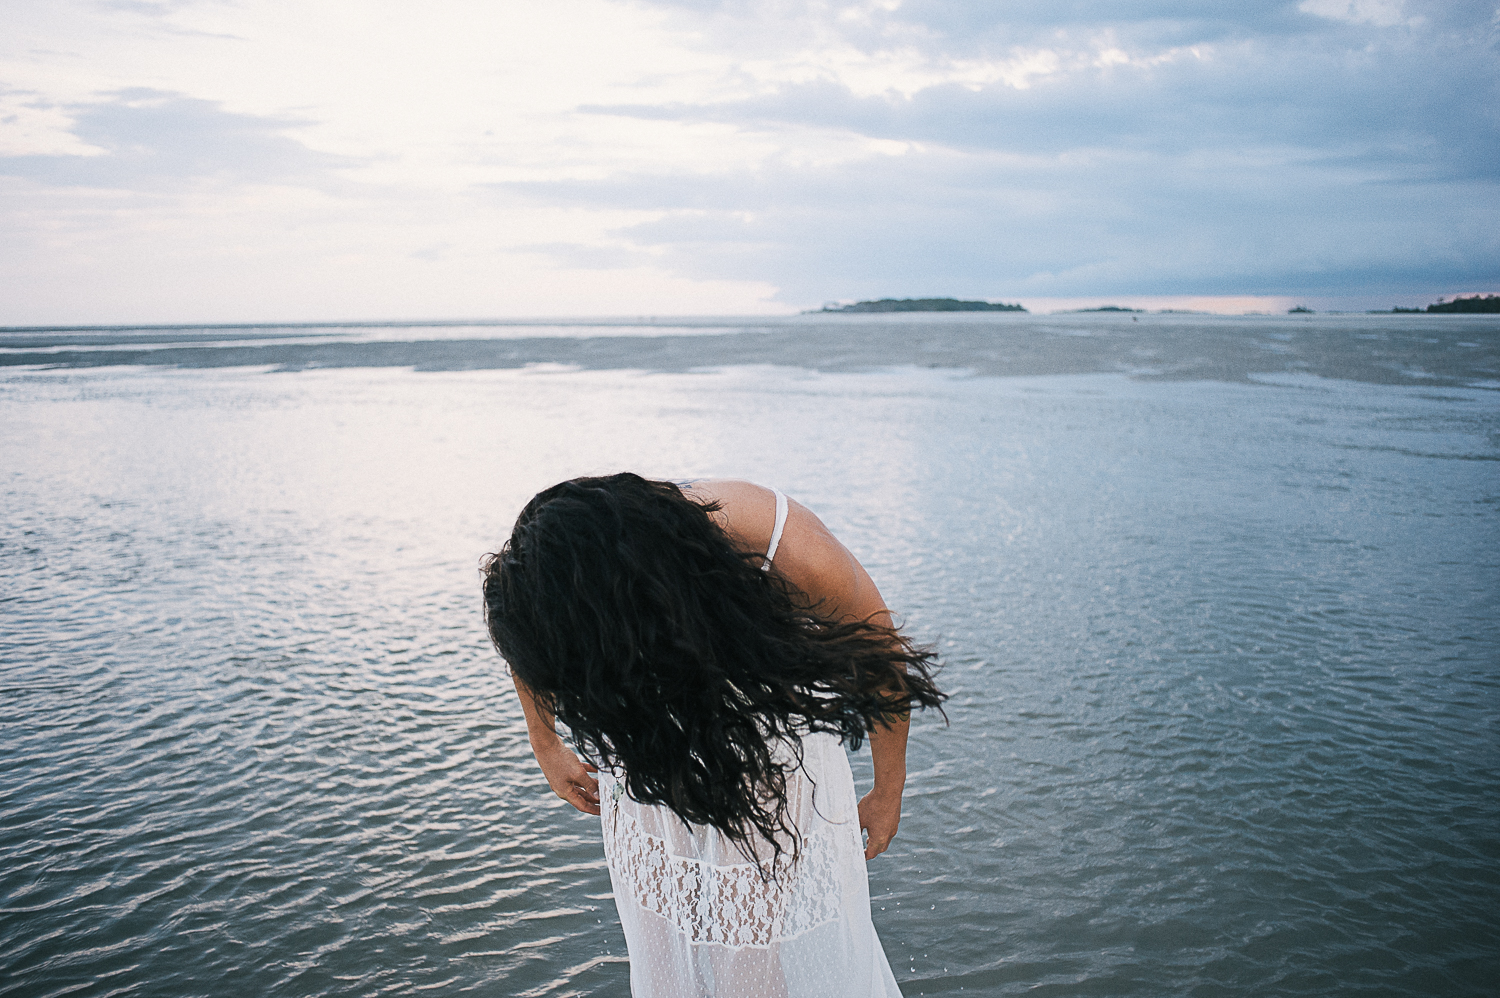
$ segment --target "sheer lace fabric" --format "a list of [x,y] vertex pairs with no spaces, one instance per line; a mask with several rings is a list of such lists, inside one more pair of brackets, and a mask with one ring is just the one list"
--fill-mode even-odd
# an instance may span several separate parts
[[[628,797],[619,774],[600,773],[603,843],[631,961],[632,995],[640,998],[899,998],[900,994],[873,927],[854,786],[845,752],[835,736],[815,733],[802,739],[803,764],[787,776],[789,818],[802,840],[796,859],[782,858],[772,880],[714,827],[686,825],[666,808],[642,804]],[[755,852],[769,870],[773,849],[762,841]]]

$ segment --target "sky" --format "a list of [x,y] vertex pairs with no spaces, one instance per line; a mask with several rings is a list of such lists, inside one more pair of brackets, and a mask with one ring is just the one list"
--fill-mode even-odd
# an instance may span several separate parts
[[1497,2],[1402,0],[764,0],[407,0],[3,0],[0,16],[0,325],[443,319],[610,315],[787,314],[835,300],[942,296],[1020,302],[1036,311],[1103,304],[1226,311],[1387,308],[1500,289],[1500,14]]

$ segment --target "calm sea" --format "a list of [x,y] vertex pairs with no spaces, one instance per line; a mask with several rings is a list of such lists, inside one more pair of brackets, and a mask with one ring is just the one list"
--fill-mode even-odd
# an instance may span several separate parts
[[781,320],[0,332],[0,996],[626,995],[628,970],[595,820],[550,797],[529,756],[519,708],[481,626],[476,567],[532,492],[566,476],[623,469],[669,478],[736,475],[779,486],[817,511],[867,565],[912,632],[945,654],[951,726],[923,716],[913,728],[906,816],[892,851],[869,865],[876,926],[906,995],[1492,995],[1500,970],[1500,328],[1494,317],[844,316]]

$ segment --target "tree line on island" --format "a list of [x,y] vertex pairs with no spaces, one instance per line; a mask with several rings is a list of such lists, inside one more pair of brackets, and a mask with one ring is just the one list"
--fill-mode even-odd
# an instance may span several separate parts
[[[835,302],[826,303],[821,309],[808,311],[803,314],[836,313],[952,312],[998,312],[1029,313],[1022,304],[995,303],[979,300],[961,300],[950,298],[906,299],[891,299],[887,298],[840,305]],[[1147,310],[1111,305],[1099,307],[1074,309],[1068,313],[1143,313]],[[1184,310],[1162,309],[1158,314],[1207,314]]]
[[[885,298],[840,305],[835,302],[826,303],[817,313],[898,313],[921,312],[1029,312],[1022,304],[997,303],[981,300],[962,300],[951,298],[894,299]],[[1491,314],[1500,313],[1500,295],[1475,295],[1442,300],[1422,308],[1393,307],[1389,313],[1424,313]],[[1139,312],[1144,310],[1111,306],[1072,310],[1076,312]],[[1288,314],[1313,314],[1314,310],[1300,304],[1288,310]],[[1181,310],[1162,310],[1169,314]],[[1368,314],[1389,314],[1373,312]]]
[[[1382,310],[1369,310],[1367,314],[1500,314],[1500,295],[1476,295],[1457,297],[1451,300],[1440,299],[1436,302],[1425,307],[1394,307],[1387,312]],[[1288,314],[1313,314],[1315,310],[1300,305],[1288,310]]]
[[847,305],[839,305],[831,302],[824,305],[818,312],[867,313],[921,312],[1028,312],[1021,304],[994,303],[977,300],[960,300],[951,298],[895,299],[886,299],[862,301]]
[[1395,307],[1390,311],[1394,313],[1420,313],[1496,314],[1500,312],[1500,295],[1476,295],[1464,297],[1456,297],[1450,301],[1440,300],[1424,308],[1408,308]]

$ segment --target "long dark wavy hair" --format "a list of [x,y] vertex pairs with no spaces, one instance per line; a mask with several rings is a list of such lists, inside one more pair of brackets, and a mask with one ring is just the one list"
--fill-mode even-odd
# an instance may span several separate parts
[[935,655],[890,627],[868,621],[835,621],[775,572],[761,571],[765,556],[738,551],[710,516],[719,505],[692,501],[675,484],[625,474],[568,480],[537,494],[520,513],[508,542],[482,563],[486,623],[493,642],[515,673],[570,731],[581,754],[599,766],[624,769],[626,790],[636,801],[667,806],[687,823],[715,826],[750,856],[756,836],[768,841],[778,858],[786,841],[797,850],[796,835],[787,822],[786,776],[801,762],[777,758],[776,745],[815,731],[833,732],[854,749],[874,726],[906,716],[912,705],[940,709],[945,696],[932,681]]

